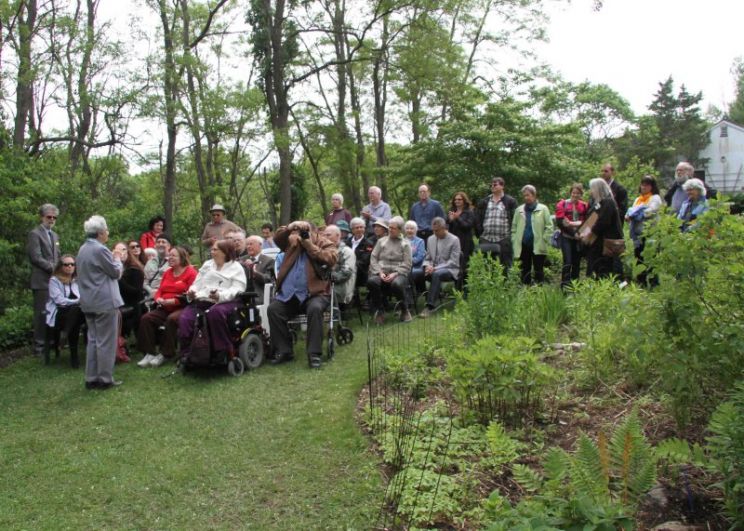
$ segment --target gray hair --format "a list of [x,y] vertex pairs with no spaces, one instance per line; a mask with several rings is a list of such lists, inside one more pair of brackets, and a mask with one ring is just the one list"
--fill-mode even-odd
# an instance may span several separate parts
[[58,216],[59,214],[59,210],[55,205],[50,203],[47,203],[40,206],[38,212],[40,216],[44,216],[49,212],[53,213],[53,215]]
[[339,199],[342,204],[343,204],[344,199],[342,194],[340,193],[333,193],[331,197],[332,201],[334,199]]
[[264,240],[261,236],[255,235],[251,235],[246,238],[246,243],[253,242],[255,242],[261,245],[263,244]]
[[388,226],[395,224],[400,231],[404,228],[405,220],[400,216],[395,216],[388,221]]
[[356,226],[360,225],[362,226],[366,226],[366,224],[364,220],[360,217],[355,217],[353,218],[352,218],[349,224],[352,229]]
[[225,233],[225,237],[228,234],[237,234],[241,236],[239,237],[245,238],[246,236],[246,232],[242,229],[239,228],[237,229],[230,230]]
[[413,227],[414,231],[418,231],[418,227],[417,223],[413,220],[408,220],[404,225],[404,230],[406,230],[410,227]]
[[108,229],[107,223],[103,217],[99,215],[94,215],[84,222],[84,231],[87,237],[91,238],[95,238],[101,233]]
[[327,231],[331,231],[332,233],[340,235],[341,234],[341,230],[340,229],[337,225],[333,224],[326,226],[325,230]]
[[608,183],[604,179],[600,178],[595,178],[590,181],[589,185],[590,191],[595,198],[599,201],[609,198],[613,197],[611,189]]
[[676,170],[684,170],[688,177],[692,177],[694,173],[694,167],[688,162],[681,162],[676,166]]
[[441,217],[434,217],[432,220],[431,225],[432,229],[439,227],[442,227],[447,228],[447,224],[445,220]]
[[529,192],[532,195],[536,197],[537,195],[537,191],[535,187],[533,185],[527,184],[521,188],[521,193]]
[[686,181],[682,186],[683,190],[687,191],[691,189],[698,189],[704,196],[706,192],[704,183],[699,179],[695,178],[691,178]]
[[380,195],[382,195],[382,193],[381,189],[377,186],[371,186],[368,191],[369,192],[374,192]]

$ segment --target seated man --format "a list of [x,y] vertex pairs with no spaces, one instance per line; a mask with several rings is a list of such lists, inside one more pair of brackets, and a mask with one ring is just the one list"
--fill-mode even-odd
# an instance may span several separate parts
[[249,289],[253,289],[259,296],[260,301],[266,284],[271,282],[275,279],[274,270],[274,259],[261,253],[262,249],[263,239],[259,236],[253,235],[246,238],[245,242],[247,257],[242,263],[249,271],[248,281],[249,285]]
[[278,229],[274,237],[274,241],[284,254],[277,276],[277,290],[275,300],[269,305],[268,312],[272,348],[274,352],[273,365],[293,360],[292,341],[288,321],[303,311],[307,316],[307,342],[306,349],[310,368],[319,368],[321,364],[323,329],[323,314],[329,304],[329,294],[330,284],[320,276],[322,266],[331,268],[336,264],[338,253],[334,244],[318,233],[314,226],[306,221],[294,221],[289,226]]
[[441,288],[441,282],[449,280],[457,280],[459,273],[460,256],[461,252],[459,238],[448,232],[446,223],[443,218],[437,217],[432,220],[432,229],[434,234],[428,238],[426,256],[423,263],[425,275],[431,282],[425,309],[421,312],[420,317],[427,318],[436,305]]
[[341,231],[337,225],[328,225],[324,232],[324,236],[338,247],[338,260],[332,271],[331,276],[334,283],[334,295],[338,304],[346,304],[350,303],[353,297],[356,278],[356,258],[353,251],[341,240]]
[[146,293],[145,301],[153,301],[153,295],[157,292],[166,269],[170,267],[168,263],[168,254],[171,248],[172,243],[169,236],[165,232],[158,235],[155,244],[155,249],[157,254],[156,258],[150,259],[146,264],[144,268],[144,282],[143,287]]
[[[384,323],[383,291],[392,291],[401,300],[402,306],[400,321],[409,322],[413,319],[408,309],[407,290],[412,261],[411,247],[408,239],[402,236],[404,221],[401,217],[397,216],[389,221],[389,235],[380,238],[372,252],[367,285],[376,324],[380,325]],[[386,224],[381,220],[376,220],[375,224]]]

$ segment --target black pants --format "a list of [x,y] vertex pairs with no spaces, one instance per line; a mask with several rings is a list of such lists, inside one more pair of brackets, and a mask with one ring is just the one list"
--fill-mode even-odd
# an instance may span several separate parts
[[304,312],[307,317],[307,346],[306,350],[308,354],[321,356],[322,352],[323,326],[323,315],[330,302],[329,297],[322,295],[317,295],[306,299],[301,303],[295,296],[286,302],[275,299],[269,306],[267,310],[270,328],[270,335],[272,347],[274,354],[287,357],[292,355],[293,351],[291,335],[288,324],[289,320]]
[[546,255],[540,255],[533,252],[533,244],[525,245],[523,242],[520,257],[520,274],[522,282],[528,285],[532,283],[533,279],[532,272],[534,268],[534,281],[539,284],[544,283],[544,266]]
[[391,292],[401,300],[403,312],[407,310],[409,306],[409,302],[407,299],[407,287],[409,282],[408,275],[399,275],[390,283],[383,282],[379,275],[371,276],[368,280],[367,284],[370,295],[371,304],[370,309],[371,311],[383,310],[383,292],[387,291]]
[[52,337],[47,337],[47,349],[51,347],[51,343],[57,339],[60,331],[66,332],[70,355],[71,363],[74,367],[78,365],[78,351],[80,331],[82,326],[85,322],[85,317],[77,304],[73,306],[58,307],[55,319],[55,325],[53,329],[48,330]]
[[572,280],[578,280],[580,275],[581,250],[579,240],[568,238],[563,235],[561,238],[561,249],[563,257],[563,263],[561,275],[561,287],[565,287],[569,285]]
[[430,286],[427,298],[427,307],[431,309],[437,305],[438,300],[441,289],[442,282],[447,281],[456,280],[450,271],[445,269],[435,270],[431,275],[427,276],[430,280]]

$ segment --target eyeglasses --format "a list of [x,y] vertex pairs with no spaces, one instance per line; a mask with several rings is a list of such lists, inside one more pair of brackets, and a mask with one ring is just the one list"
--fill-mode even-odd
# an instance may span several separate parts
[[55,220],[57,219],[57,216],[51,215],[46,215],[45,217],[46,219]]
[[140,245],[138,244],[132,244],[134,245],[130,245],[129,248],[132,249],[140,248]]
[[75,265],[75,263],[63,263],[62,265],[66,267],[74,267]]

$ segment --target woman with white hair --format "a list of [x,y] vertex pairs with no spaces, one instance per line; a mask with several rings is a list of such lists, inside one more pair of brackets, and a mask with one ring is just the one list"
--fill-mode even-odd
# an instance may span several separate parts
[[351,213],[343,207],[344,197],[339,193],[334,193],[331,198],[331,201],[333,209],[325,217],[325,226],[335,225],[337,221],[344,220],[348,223],[351,221],[352,217]]
[[411,276],[419,293],[425,292],[425,278],[423,266],[423,262],[426,254],[426,242],[421,238],[417,236],[418,226],[416,222],[412,220],[408,220],[404,225],[405,236],[410,242],[412,253],[412,265]]
[[587,275],[593,275],[597,278],[608,277],[613,271],[613,258],[618,255],[606,250],[605,240],[612,240],[616,242],[624,238],[619,212],[610,187],[603,178],[595,178],[590,181],[590,192],[593,199],[593,205],[587,216],[587,221],[580,231],[580,235],[582,242],[585,246],[588,265]]
[[705,184],[699,179],[693,178],[684,182],[682,187],[687,195],[687,199],[682,204],[679,210],[678,219],[684,221],[680,229],[684,232],[688,232],[696,225],[692,222],[709,209],[705,194],[706,196]]
[[87,355],[85,377],[85,388],[90,389],[106,389],[122,384],[114,380],[113,375],[116,354],[119,325],[119,309],[123,304],[118,283],[123,270],[123,256],[116,250],[112,253],[105,245],[110,235],[105,219],[95,214],[84,223],[86,238],[77,255],[78,283],[80,298],[80,308],[84,312],[88,329],[87,336]]

